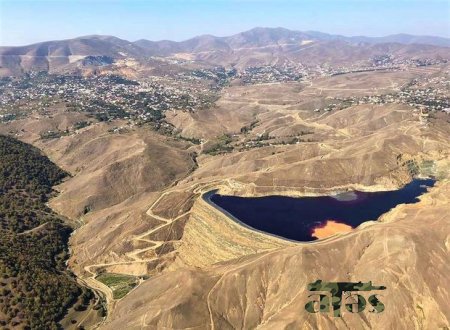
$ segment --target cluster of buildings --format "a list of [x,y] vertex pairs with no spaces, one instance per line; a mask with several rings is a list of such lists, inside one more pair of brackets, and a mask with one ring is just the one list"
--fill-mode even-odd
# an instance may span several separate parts
[[388,54],[384,54],[372,58],[367,61],[356,61],[350,65],[342,66],[332,66],[326,63],[314,66],[307,66],[289,61],[275,65],[251,66],[238,71],[234,68],[217,67],[209,69],[200,69],[188,72],[184,72],[179,75],[181,79],[189,81],[200,80],[208,80],[212,82],[211,86],[217,90],[228,85],[233,80],[238,80],[245,85],[288,82],[299,81],[307,81],[315,77],[331,76],[336,75],[360,72],[381,71],[387,70],[396,71],[404,70],[413,68],[448,63],[446,59],[423,58],[417,59],[410,59],[401,58]]
[[240,70],[233,68],[216,67],[212,68],[194,70],[189,72],[184,72],[179,74],[180,78],[186,81],[210,80],[212,89],[218,90],[229,85],[232,80],[238,80],[243,84],[247,85],[256,84],[273,83],[299,81],[308,76],[309,69],[300,64],[296,65],[292,63],[286,63],[282,65],[273,65],[253,66]]
[[151,80],[138,82],[117,76],[99,76],[85,77],[70,75],[56,75],[44,73],[30,73],[21,78],[5,80],[0,85],[0,120],[13,120],[17,114],[17,109],[33,105],[44,107],[52,103],[65,102],[68,108],[73,111],[88,112],[101,121],[118,118],[142,121],[158,121],[163,118],[163,112],[169,109],[181,109],[189,111],[209,107],[215,102],[216,96],[207,89],[202,89],[186,85],[173,86]]
[[230,81],[235,78],[238,72],[235,68],[225,68],[220,66],[218,67],[199,69],[195,70],[181,73],[178,75],[178,79],[189,82],[196,81],[210,81],[209,87],[213,90],[217,91],[224,87],[229,85]]
[[351,97],[343,99],[338,98],[332,103],[321,109],[317,109],[314,111],[318,112],[322,110],[327,111],[340,110],[354,105],[363,104],[381,104],[398,103],[407,104],[426,113],[440,111],[447,113],[450,113],[450,97],[441,94],[439,89],[429,87],[424,89],[406,88],[394,94],[376,95],[360,97]]
[[[364,64],[356,62],[350,66],[333,68],[326,64],[313,67],[307,67],[298,63],[287,62],[279,65],[254,66],[239,70],[233,68],[215,67],[186,71],[170,76],[150,77],[144,80],[136,81],[113,75],[84,76],[50,74],[43,72],[27,74],[20,78],[0,78],[0,121],[10,121],[28,115],[31,110],[39,109],[40,113],[45,113],[45,109],[51,105],[63,102],[69,110],[88,113],[99,121],[105,121],[117,118],[128,119],[131,125],[150,122],[163,129],[169,130],[164,120],[164,112],[168,110],[176,110],[193,111],[213,106],[219,95],[219,91],[233,81],[238,81],[243,84],[256,84],[298,81],[308,81],[315,77],[326,76],[355,72],[381,70],[397,70],[446,63],[445,59],[402,59],[389,55],[379,55]],[[450,112],[449,90],[450,90],[449,74],[435,75],[413,81],[399,91],[391,94],[337,99],[323,108],[315,111],[329,111],[342,109],[357,104],[405,103],[427,112],[436,111]]]
[[269,66],[249,67],[240,72],[236,76],[236,78],[241,80],[242,83],[248,85],[254,84],[271,83],[285,82],[300,81],[304,77],[308,76],[308,70],[304,67],[300,65],[296,66],[292,65],[284,65],[280,66]]
[[316,66],[311,73],[312,75],[325,76],[329,76],[361,72],[382,71],[386,70],[395,71],[400,71],[420,67],[442,64],[448,63],[448,59],[428,58],[422,58],[418,59],[408,58],[398,58],[392,55],[386,54],[373,57],[368,61],[358,61],[350,65],[342,66],[334,66],[332,67],[326,64],[324,65]]

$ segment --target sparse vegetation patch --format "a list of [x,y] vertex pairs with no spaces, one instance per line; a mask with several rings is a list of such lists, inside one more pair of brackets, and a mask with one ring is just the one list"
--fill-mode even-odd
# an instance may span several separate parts
[[120,299],[122,298],[137,285],[138,281],[135,276],[119,274],[111,273],[104,273],[99,275],[96,279],[111,288],[113,292],[113,299]]

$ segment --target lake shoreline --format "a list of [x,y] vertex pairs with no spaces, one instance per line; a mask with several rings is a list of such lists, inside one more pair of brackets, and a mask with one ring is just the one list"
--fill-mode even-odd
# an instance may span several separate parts
[[[417,203],[422,195],[428,192],[428,188],[433,187],[437,180],[430,178],[416,178],[398,190],[366,191],[350,191],[334,190],[332,194],[316,196],[307,196],[297,197],[276,195],[249,197],[219,194],[222,189],[214,189],[203,194],[202,198],[210,205],[217,209],[228,218],[246,228],[270,236],[296,243],[313,243],[343,234],[349,233],[363,224],[376,221],[384,214],[395,208],[398,204],[406,204]],[[325,227],[329,220],[353,229],[329,231],[329,236],[316,237],[313,233],[316,229]],[[339,198],[340,194],[351,195],[353,198]],[[248,210],[248,206],[242,203],[250,204],[255,214]],[[268,204],[275,205],[274,209],[269,208]],[[214,200],[220,198],[218,203]],[[326,216],[326,212],[332,212]]]

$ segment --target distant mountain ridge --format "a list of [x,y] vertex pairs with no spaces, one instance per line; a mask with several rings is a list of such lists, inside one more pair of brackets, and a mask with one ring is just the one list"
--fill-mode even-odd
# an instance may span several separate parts
[[[109,56],[113,61],[128,58],[141,59],[152,56],[165,57],[183,54],[184,58],[215,65],[227,65],[236,64],[240,66],[259,65],[297,61],[316,64],[323,60],[334,61],[353,61],[379,54],[383,48],[393,53],[430,55],[436,49],[438,56],[446,56],[450,50],[450,39],[440,37],[400,34],[383,37],[369,37],[361,36],[349,37],[312,31],[301,32],[282,28],[264,28],[259,27],[227,37],[218,37],[210,35],[203,35],[179,42],[166,40],[154,41],[143,39],[132,42],[111,36],[97,35],[84,36],[72,39],[42,42],[30,45],[11,47],[0,47],[0,75],[15,75],[32,70],[44,70],[51,71],[66,70],[70,71],[87,63],[101,63],[105,62],[92,60],[81,62],[85,56]],[[314,49],[307,49],[309,44],[314,44]]]
[[448,38],[432,36],[417,36],[406,34],[394,34],[396,35],[391,35],[383,37],[352,37],[351,39],[359,40],[367,42],[376,43],[393,42],[405,44],[425,44],[437,46],[450,47],[450,39]]
[[347,36],[331,34],[315,31],[302,31],[292,30],[280,27],[275,28],[261,27],[256,27],[252,29],[229,36],[221,37],[210,35],[201,35],[178,42],[169,40],[152,41],[144,38],[133,42],[107,35],[91,35],[81,36],[76,38],[42,42],[21,46],[0,46],[0,50],[11,49],[16,49],[49,43],[61,43],[78,40],[95,39],[99,41],[109,41],[118,45],[131,44],[145,48],[149,48],[153,47],[161,49],[175,47],[177,46],[181,49],[200,41],[223,42],[232,47],[241,45],[244,42],[251,42],[259,44],[290,39],[291,41],[300,40],[317,40],[321,41],[340,40],[351,42],[382,43],[421,44],[437,46],[450,47],[450,38],[425,35],[414,35],[402,33],[378,37],[356,36]]
[[292,43],[311,40],[314,41],[345,41],[351,43],[366,43],[370,44],[389,43],[397,43],[406,45],[417,44],[445,47],[450,47],[450,38],[437,37],[433,36],[419,36],[404,34],[398,34],[381,37],[376,37],[356,36],[348,37],[340,35],[335,35],[314,31],[298,31],[281,28],[269,28],[257,27],[250,30],[226,37],[218,37],[210,35],[203,35],[179,42],[165,40],[161,41],[152,41],[141,39],[132,43],[147,49],[154,48],[169,50],[187,50],[194,51],[206,46],[210,47],[214,45],[224,49],[228,48],[232,49],[247,46],[261,47],[273,44]]

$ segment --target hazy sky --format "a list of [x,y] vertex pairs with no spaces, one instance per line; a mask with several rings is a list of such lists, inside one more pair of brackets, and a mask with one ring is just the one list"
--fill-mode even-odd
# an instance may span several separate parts
[[257,26],[268,27],[284,27],[297,30],[313,30],[335,34],[379,36],[397,33],[405,33],[425,35],[434,35],[450,37],[450,0],[311,0],[307,1],[283,0],[143,0],[58,0],[47,1],[29,0],[0,0],[0,45],[19,45],[48,40],[63,39],[92,34],[101,34],[112,35],[132,41],[143,38],[151,40],[183,40],[201,34],[209,34],[224,36],[244,31]]

